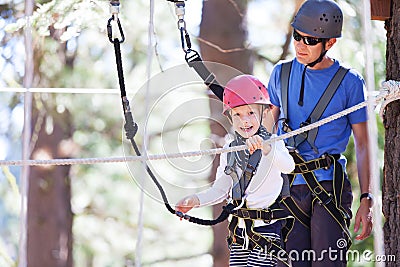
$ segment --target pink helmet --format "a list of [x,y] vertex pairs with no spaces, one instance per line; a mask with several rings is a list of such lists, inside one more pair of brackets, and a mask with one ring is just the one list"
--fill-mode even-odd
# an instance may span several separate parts
[[255,77],[251,75],[239,75],[230,80],[226,85],[224,89],[223,98],[223,114],[227,116],[227,111],[233,108],[244,105],[252,104],[271,105],[270,99],[268,94],[267,87],[262,83]]

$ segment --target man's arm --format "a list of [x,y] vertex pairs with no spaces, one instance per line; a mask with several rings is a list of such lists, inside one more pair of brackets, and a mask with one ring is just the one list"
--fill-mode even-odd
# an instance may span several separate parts
[[[352,128],[354,137],[356,154],[358,174],[361,194],[364,193],[371,193],[370,180],[369,157],[368,135],[367,122],[360,123],[354,124],[353,123]],[[362,240],[366,238],[371,234],[373,222],[372,221],[372,200],[365,198],[363,198],[357,211],[355,219],[354,231],[358,232],[361,223],[361,233],[356,236],[356,240]]]

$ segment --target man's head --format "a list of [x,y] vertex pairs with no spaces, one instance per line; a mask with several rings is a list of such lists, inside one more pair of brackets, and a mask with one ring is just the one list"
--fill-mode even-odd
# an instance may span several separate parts
[[255,134],[258,130],[261,124],[262,115],[264,110],[268,108],[271,104],[266,86],[260,82],[257,78],[251,75],[240,75],[230,80],[225,87],[223,97],[223,114],[227,116],[231,121],[235,131],[244,137],[247,138]]
[[342,28],[343,22],[343,14],[340,8],[334,1],[330,0],[309,0],[304,2],[298,11],[292,23],[291,24],[295,30],[300,31],[310,36],[328,39],[333,38],[337,38],[341,37]]
[[322,61],[322,60],[326,53],[333,45],[336,41],[336,38],[341,37],[343,21],[343,14],[339,6],[333,0],[309,0],[304,2],[298,11],[292,23],[293,29],[294,44],[296,52],[296,57],[300,63],[307,65],[311,67]]

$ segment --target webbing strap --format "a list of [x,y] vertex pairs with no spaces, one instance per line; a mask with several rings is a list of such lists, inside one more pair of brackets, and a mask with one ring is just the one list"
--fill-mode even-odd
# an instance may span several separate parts
[[292,65],[292,61],[288,61],[290,62],[286,62],[281,65],[281,95],[282,107],[284,115],[288,121],[288,88],[290,76],[291,69]]
[[215,75],[208,70],[199,54],[196,51],[192,50],[190,51],[194,53],[192,55],[186,54],[185,59],[190,67],[193,67],[194,69],[203,80],[204,82],[217,97],[222,101],[223,101],[223,94],[224,88],[220,85],[216,79]]
[[310,216],[303,211],[296,203],[291,196],[286,198],[281,200],[280,203],[284,205],[297,221],[298,221],[307,228],[310,228]]
[[[243,172],[240,178],[239,178],[235,168],[236,167],[236,163],[234,152],[229,152],[227,156],[227,165],[225,168],[225,174],[230,175],[233,181],[232,194],[231,196],[233,200],[241,200],[243,197],[247,188],[251,181],[252,177],[255,173],[259,162],[261,158],[261,149],[257,149],[249,158],[246,167]],[[235,146],[237,142],[233,141],[230,145]]]
[[269,209],[255,209],[241,208],[239,209],[234,209],[231,214],[234,216],[244,219],[258,220],[262,220],[266,222],[270,222],[272,220],[280,220],[285,219],[292,216],[291,215],[288,211],[287,211],[281,208]]

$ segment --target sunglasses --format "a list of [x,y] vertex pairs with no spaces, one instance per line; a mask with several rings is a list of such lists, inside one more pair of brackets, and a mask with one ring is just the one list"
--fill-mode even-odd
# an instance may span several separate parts
[[307,36],[303,36],[300,34],[295,30],[293,32],[293,36],[294,40],[298,41],[303,40],[304,44],[311,46],[313,46],[317,45],[317,44],[322,42],[325,38],[319,38]]

